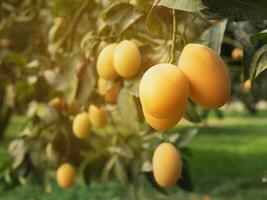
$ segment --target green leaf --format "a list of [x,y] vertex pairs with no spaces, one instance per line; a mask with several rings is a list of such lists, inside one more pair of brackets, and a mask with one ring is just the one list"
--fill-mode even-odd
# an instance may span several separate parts
[[194,107],[194,104],[193,103],[189,101],[186,108],[186,112],[184,114],[184,118],[189,121],[195,123],[201,122],[202,120],[201,118]]
[[176,142],[176,145],[179,147],[183,147],[191,141],[197,134],[199,129],[197,128],[191,128],[189,129],[185,129],[183,133],[180,134],[180,136]]
[[153,188],[160,193],[165,194],[163,195],[168,195],[168,191],[165,189],[161,187],[157,184],[153,175],[153,172],[146,172],[145,175],[147,179]]
[[258,33],[255,34],[250,37],[250,39],[253,44],[257,44],[262,45],[267,44],[267,28],[265,31]]
[[9,145],[8,150],[9,154],[13,157],[14,160],[12,164],[12,169],[15,169],[19,167],[22,163],[25,157],[28,150],[28,147],[23,139],[15,139],[17,140],[13,140]]
[[118,23],[122,21],[125,15],[132,11],[133,6],[130,4],[126,2],[120,2],[118,1],[113,3],[104,10],[103,10],[101,14],[100,14],[103,19],[106,23],[110,25],[115,25],[113,24]]
[[208,29],[201,35],[200,39],[202,42],[203,43],[211,48],[219,54],[220,54],[222,42],[223,42],[224,34],[226,29],[227,21],[228,20],[222,20],[221,22],[216,24],[212,26]]
[[201,0],[159,0],[159,4],[157,5],[161,5],[172,9],[181,10],[185,11],[194,12],[202,10],[206,8],[203,4]]
[[87,102],[86,101],[91,93],[92,93],[93,87],[96,81],[95,77],[93,76],[92,71],[90,68],[88,71],[86,71],[80,82],[79,92],[78,93],[77,98],[80,104],[83,105]]
[[204,5],[207,7],[209,11],[220,15],[220,16],[229,18],[235,20],[243,21],[244,20],[257,20],[266,19],[267,7],[267,1],[265,0],[259,0],[255,1],[249,0],[223,0],[225,1],[217,0],[202,0]]
[[125,167],[124,167],[122,162],[119,158],[118,156],[117,158],[114,165],[114,172],[116,176],[121,183],[126,183],[128,179],[128,178]]
[[241,45],[244,52],[243,66],[244,74],[244,78],[247,79],[249,75],[249,71],[251,64],[252,56],[254,55],[255,51],[255,49],[253,45],[250,40],[249,34],[247,29],[246,26],[249,26],[248,22],[241,23],[237,23],[233,22],[234,23],[230,23],[229,30],[232,30],[233,34],[234,34],[235,38],[240,44]]
[[180,180],[177,182],[177,186],[178,186],[182,189],[186,191],[191,192],[194,190],[193,182],[191,178],[189,170],[189,166],[186,160],[183,160],[182,172]]
[[252,83],[253,84],[255,77],[256,79],[259,75],[261,73],[267,69],[267,44],[257,50],[253,57],[251,64],[250,79]]
[[146,22],[147,29],[152,33],[159,35],[165,34],[167,30],[166,29],[165,24],[161,18],[160,17],[158,12],[158,8],[156,7],[157,3],[157,1],[155,1],[155,2],[148,14]]
[[133,96],[129,94],[128,90],[125,88],[123,88],[120,92],[118,96],[118,109],[122,120],[125,125],[131,130],[135,132],[138,132],[139,130],[139,122],[138,124],[139,118],[138,111]]

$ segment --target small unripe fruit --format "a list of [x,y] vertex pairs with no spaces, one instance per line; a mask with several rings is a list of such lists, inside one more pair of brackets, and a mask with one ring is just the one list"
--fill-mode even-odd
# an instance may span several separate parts
[[129,78],[134,76],[135,75],[136,75],[140,68],[141,64],[141,55],[137,46],[132,42],[128,40],[124,40],[117,45],[114,52],[113,58],[113,62],[115,69],[119,75],[125,78]]
[[231,54],[232,59],[236,61],[244,59],[243,58],[243,50],[240,48],[234,48]]
[[229,99],[231,86],[229,73],[223,61],[218,54],[208,47],[200,44],[187,44],[181,54],[179,60],[179,68],[183,71],[187,78],[190,86],[190,97],[195,103],[200,105],[205,108],[218,108],[224,105]]
[[54,24],[60,26],[62,25],[64,21],[62,17],[57,17],[55,18],[54,19]]
[[108,116],[106,110],[103,108],[98,108],[98,107],[94,105],[90,105],[89,108],[89,116],[92,126],[98,128],[102,128],[106,126],[108,121]]
[[180,112],[179,113],[167,118],[158,118],[153,116],[148,113],[143,109],[144,116],[147,123],[153,128],[158,131],[165,131],[171,128],[177,124],[183,115],[184,111],[185,110],[180,110]]
[[251,82],[249,79],[247,80],[243,83],[243,87],[242,88],[244,92],[249,92],[251,89]]
[[56,97],[52,99],[48,102],[48,105],[52,107],[58,111],[61,111],[65,109],[65,103],[61,98],[57,97]]
[[156,181],[160,186],[165,188],[169,187],[174,186],[181,176],[182,168],[182,163],[180,155],[176,148],[171,144],[169,143],[161,143],[156,149],[153,155],[152,165],[153,169],[153,173]]
[[71,187],[74,183],[75,179],[75,171],[74,167],[71,164],[67,163],[63,163],[58,169],[56,174],[56,178],[59,186],[63,188],[67,188]]
[[78,138],[81,139],[87,138],[90,135],[91,131],[91,125],[88,113],[87,112],[83,112],[76,115],[73,121],[73,127],[72,125],[74,135]]
[[177,66],[167,63],[162,64],[158,64],[148,69],[144,74],[141,80],[139,88],[139,95],[140,99],[143,109],[150,114],[158,118],[167,118],[174,115],[178,113],[182,113],[185,109],[186,105],[189,95],[189,88],[187,80],[185,76],[181,70]]
[[114,68],[113,63],[113,57],[116,44],[111,44],[103,48],[98,57],[97,62],[97,72],[100,77],[109,80],[113,80],[117,78],[118,76],[118,75]]
[[117,100],[117,97],[121,87],[121,84],[118,82],[114,83],[108,90],[106,90],[107,86],[107,80],[100,78],[99,77],[98,84],[98,90],[99,94],[105,97],[106,102],[113,104],[115,104]]

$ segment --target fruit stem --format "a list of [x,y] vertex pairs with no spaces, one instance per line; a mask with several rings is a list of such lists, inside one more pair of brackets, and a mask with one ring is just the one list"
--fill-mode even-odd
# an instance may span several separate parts
[[173,25],[172,40],[171,50],[169,63],[175,63],[176,59],[175,54],[176,48],[176,44],[177,28],[176,15],[176,11],[174,8],[172,11],[173,21]]

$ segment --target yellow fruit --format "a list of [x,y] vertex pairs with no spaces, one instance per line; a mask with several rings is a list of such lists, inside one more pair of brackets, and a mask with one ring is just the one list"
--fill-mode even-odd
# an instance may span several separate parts
[[243,91],[245,92],[249,92],[251,89],[251,82],[249,79],[247,80],[243,83]]
[[189,82],[190,88],[190,98],[196,103],[200,105],[205,108],[217,108],[223,106],[227,101],[229,99],[231,86],[229,74],[227,69],[223,61],[218,54],[208,47],[198,44],[187,44],[180,55],[179,64],[180,69],[184,72]]
[[64,110],[65,106],[65,102],[60,98],[58,97],[56,97],[52,99],[48,102],[48,106],[49,105],[58,111],[60,111]]
[[110,89],[106,90],[107,86],[107,80],[100,78],[99,77],[98,84],[98,90],[99,94],[105,97],[106,102],[114,104],[116,103],[118,94],[120,90],[121,86],[122,85],[118,82],[114,83],[111,87]]
[[54,24],[60,26],[62,25],[64,21],[63,18],[59,17],[55,17],[57,18],[54,18]]
[[97,62],[97,72],[100,77],[109,80],[113,80],[117,78],[118,76],[118,75],[114,68],[113,63],[113,57],[116,44],[109,44],[109,45],[103,48],[98,57]]
[[180,110],[181,112],[170,117],[166,118],[158,118],[153,116],[148,113],[143,109],[144,116],[146,120],[147,123],[153,128],[158,131],[165,131],[171,128],[176,125],[181,118],[183,114],[184,110]]
[[243,58],[243,50],[240,48],[234,48],[231,54],[232,59],[238,61],[238,60],[242,60]]
[[177,66],[167,63],[162,64],[158,64],[148,69],[144,74],[141,80],[139,88],[139,95],[140,99],[143,109],[150,114],[158,118],[168,118],[178,113],[182,113],[185,109],[189,94],[189,88],[187,80],[185,76],[181,70]]
[[180,155],[176,148],[171,144],[169,143],[161,143],[156,149],[154,153],[152,162],[153,172],[156,181],[160,186],[165,188],[168,187],[174,186],[181,176],[182,168],[182,163]]
[[67,163],[63,163],[58,169],[56,174],[56,178],[59,186],[63,188],[67,188],[71,187],[74,183],[75,179],[75,171],[74,167],[71,164]]
[[106,126],[108,121],[108,116],[106,110],[103,108],[98,108],[98,107],[94,105],[90,105],[89,108],[89,117],[92,125],[97,128],[102,128]]
[[113,62],[115,69],[119,75],[125,78],[129,78],[135,75],[136,75],[140,68],[141,64],[141,55],[137,46],[132,42],[128,40],[125,40],[121,42],[116,46],[113,57]]
[[73,127],[72,125],[74,135],[78,138],[81,139],[86,138],[90,135],[91,131],[91,125],[88,113],[84,112],[83,112],[76,115],[73,121]]

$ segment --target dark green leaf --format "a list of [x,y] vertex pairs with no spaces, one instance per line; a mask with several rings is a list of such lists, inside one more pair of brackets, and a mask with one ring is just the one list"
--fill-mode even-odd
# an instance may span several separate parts
[[212,26],[201,35],[200,39],[202,42],[203,43],[211,48],[219,54],[220,54],[222,42],[223,42],[224,34],[226,29],[227,21],[228,20],[222,20],[222,21]]
[[250,39],[252,40],[250,41],[254,44],[257,44],[262,45],[267,44],[267,31],[266,33],[267,29],[265,32],[255,33],[257,34],[252,35]]
[[189,121],[195,123],[200,122],[202,121],[200,116],[198,114],[194,107],[194,104],[190,102],[188,102],[186,109],[186,111],[184,115],[184,118]]
[[153,172],[146,172],[145,175],[148,180],[154,189],[159,192],[165,195],[168,195],[168,191],[165,189],[159,186],[156,182],[153,175]]
[[184,160],[183,159],[183,164],[181,177],[179,181],[177,182],[177,186],[178,186],[182,189],[186,191],[191,192],[194,190],[193,182],[190,175],[189,168],[189,167],[186,161]]
[[267,69],[267,44],[258,49],[253,57],[251,64],[250,79],[253,84],[254,79],[262,72]]
[[249,71],[251,63],[252,57],[254,55],[255,51],[255,49],[252,43],[251,43],[248,31],[244,23],[238,23],[232,22],[234,23],[230,23],[229,29],[232,30],[233,34],[234,34],[235,38],[240,44],[241,45],[244,52],[243,66],[245,79],[247,79],[249,75]]
[[225,1],[217,0],[202,0],[203,4],[208,7],[209,11],[220,15],[221,16],[236,20],[242,21],[243,20],[251,20],[256,19],[254,20],[266,19],[267,17],[266,15],[267,11],[267,1],[265,0],[259,0],[255,1],[251,0],[223,0]]

